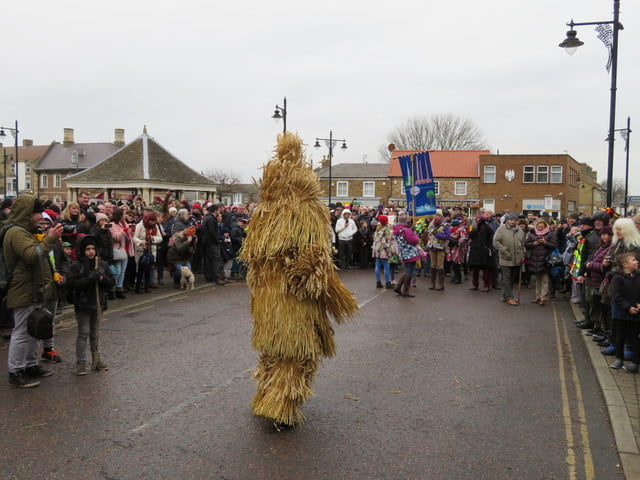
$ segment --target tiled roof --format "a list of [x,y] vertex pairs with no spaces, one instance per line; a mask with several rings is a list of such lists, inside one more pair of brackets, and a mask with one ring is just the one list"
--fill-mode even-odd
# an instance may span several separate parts
[[[343,163],[338,164],[332,165],[331,174],[332,178],[356,178],[360,179],[371,178],[388,178],[389,163]],[[328,167],[318,171],[318,178],[329,178],[329,169]]]
[[124,147],[107,157],[91,168],[68,177],[66,181],[81,182],[98,182],[107,179],[112,184],[116,182],[147,181],[180,184],[197,184],[211,186],[216,184],[190,168],[158,144],[152,137],[148,136],[145,130],[142,135]]
[[[434,177],[439,178],[447,178],[451,177],[464,178],[479,177],[479,159],[480,155],[490,154],[490,150],[473,150],[465,151],[461,150],[459,151],[430,151],[430,159]],[[420,152],[417,150],[396,150],[392,152],[392,157],[388,169],[388,177],[402,177],[398,157]]]
[[[106,142],[102,143],[74,143],[70,145],[66,145],[55,142],[50,146],[50,150],[46,153],[35,169],[39,171],[48,170],[61,170],[77,168],[84,169],[92,167],[119,148],[114,144]],[[77,154],[77,165],[72,163],[72,159],[74,152]]]
[[[46,152],[50,145],[34,145],[30,146],[18,146],[18,158],[19,162],[32,162],[41,158]],[[9,156],[15,156],[15,146],[5,146],[1,147],[3,151],[2,154],[6,153]]]

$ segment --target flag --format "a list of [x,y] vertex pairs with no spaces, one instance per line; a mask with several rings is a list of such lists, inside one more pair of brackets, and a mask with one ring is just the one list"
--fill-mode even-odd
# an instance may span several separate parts
[[428,150],[414,154],[398,157],[403,177],[403,184],[406,196],[407,196],[408,214],[413,217],[417,216],[432,215],[436,213],[436,207],[435,188],[429,154]]
[[613,30],[610,24],[600,24],[595,27],[595,31],[598,33],[598,37],[602,42],[608,50],[609,54],[608,60],[606,66],[607,72],[611,72],[610,71],[612,64],[613,56],[612,58],[613,35]]

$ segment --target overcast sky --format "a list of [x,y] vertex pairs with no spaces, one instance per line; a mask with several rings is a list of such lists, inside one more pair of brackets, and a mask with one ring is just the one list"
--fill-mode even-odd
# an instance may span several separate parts
[[[0,123],[6,126],[18,119],[22,136],[40,144],[62,140],[63,127],[74,128],[76,142],[113,141],[113,128],[124,128],[127,143],[142,133],[143,125],[158,142],[197,171],[218,167],[239,174],[245,182],[259,176],[282,127],[269,118],[286,95],[288,103],[288,129],[300,133],[315,164],[327,150],[312,149],[316,137],[345,138],[350,150],[336,152],[333,162],[378,162],[377,150],[391,130],[412,116],[450,113],[471,118],[482,130],[493,153],[567,153],[598,170],[600,180],[606,176],[610,77],[605,68],[608,53],[591,26],[578,28],[578,37],[586,43],[571,57],[557,46],[565,37],[566,23],[573,17],[576,22],[612,20],[613,0],[462,0],[452,1],[398,0],[394,2],[345,0],[317,2],[276,0],[239,2],[140,0],[97,2],[82,0],[39,0],[2,3],[2,96]],[[640,195],[640,178],[637,160],[640,149],[640,1],[622,0],[619,56],[617,128],[625,128],[627,115],[632,119],[630,194]],[[623,140],[616,141],[615,177],[624,177]]]

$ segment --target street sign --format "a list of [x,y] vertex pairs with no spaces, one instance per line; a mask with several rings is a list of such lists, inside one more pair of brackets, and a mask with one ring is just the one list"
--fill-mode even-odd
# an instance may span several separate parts
[[640,196],[627,196],[627,199],[628,203],[640,203]]

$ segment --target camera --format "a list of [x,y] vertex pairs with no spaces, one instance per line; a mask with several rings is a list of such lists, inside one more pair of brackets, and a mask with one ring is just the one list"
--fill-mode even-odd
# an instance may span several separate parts
[[112,228],[113,224],[112,223],[108,223],[104,225],[104,228],[108,228],[106,229]]
[[64,234],[65,233],[74,233],[76,226],[72,224],[62,224]]

